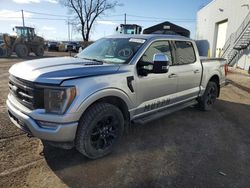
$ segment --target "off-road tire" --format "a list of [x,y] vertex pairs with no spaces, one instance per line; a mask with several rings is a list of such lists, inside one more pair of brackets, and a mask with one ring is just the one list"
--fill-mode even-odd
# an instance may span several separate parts
[[39,57],[43,57],[44,53],[44,49],[43,45],[40,45],[36,47],[34,51],[35,55]]
[[209,81],[207,85],[206,89],[203,95],[203,96],[198,99],[199,105],[199,106],[201,109],[202,110],[207,111],[211,110],[215,102],[218,95],[219,89],[217,83],[213,82],[214,81]]
[[4,58],[5,56],[6,58],[6,49],[4,49],[4,48],[0,46],[0,57]]
[[[124,118],[122,113],[119,108],[111,104],[107,103],[96,103],[87,110],[82,117],[79,122],[75,143],[77,150],[81,153],[87,157],[91,159],[95,159],[100,158],[112,152],[112,151],[119,141],[123,133],[124,129]],[[107,148],[103,149],[96,149],[93,143],[93,138],[95,139],[99,138],[101,141],[103,135],[101,134],[106,125],[109,126],[105,122],[103,126],[103,119],[110,118],[108,117],[113,117],[111,122],[115,123],[116,136],[114,138],[115,140]],[[96,132],[100,133],[98,138]],[[110,131],[113,135],[112,127]],[[103,144],[105,147],[105,143],[103,140]],[[108,143],[106,139],[106,144]],[[100,144],[98,140],[98,145]],[[113,137],[107,137],[112,138]]]
[[9,48],[7,48],[7,57],[10,57],[12,54],[12,50]]
[[12,53],[11,49],[9,48],[8,47],[6,44],[1,44],[0,47],[0,57],[7,58],[5,57],[10,57]]
[[29,51],[26,45],[22,44],[17,44],[15,48],[15,51],[18,57],[22,58],[26,58],[28,56],[29,52]]

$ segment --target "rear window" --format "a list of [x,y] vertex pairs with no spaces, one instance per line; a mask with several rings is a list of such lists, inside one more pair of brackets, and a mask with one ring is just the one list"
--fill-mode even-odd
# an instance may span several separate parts
[[175,47],[176,55],[176,59],[174,64],[177,65],[181,65],[194,63],[196,60],[196,58],[193,46],[191,42],[187,41],[175,41]]

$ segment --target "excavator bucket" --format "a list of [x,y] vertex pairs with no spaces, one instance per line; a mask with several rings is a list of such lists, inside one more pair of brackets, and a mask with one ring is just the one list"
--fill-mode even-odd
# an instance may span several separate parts
[[9,47],[11,47],[11,37],[6,34],[3,35],[3,40],[5,44]]

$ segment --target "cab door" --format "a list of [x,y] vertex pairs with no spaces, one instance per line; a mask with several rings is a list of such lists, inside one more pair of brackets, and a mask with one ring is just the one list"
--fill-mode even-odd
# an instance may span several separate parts
[[175,56],[173,65],[176,69],[176,74],[178,78],[177,97],[177,102],[180,102],[195,98],[197,98],[198,95],[200,90],[200,85],[202,73],[202,66],[200,60],[199,62],[199,57],[197,57],[193,43],[190,41],[174,41],[173,44],[173,49]]
[[[166,107],[174,102],[174,95],[177,90],[177,78],[175,73],[176,71],[176,67],[170,67],[167,73],[160,74],[156,74],[150,73],[146,75],[142,75],[140,72],[141,66],[140,64],[143,62],[153,63],[154,54],[165,54],[168,58],[171,66],[173,60],[172,56],[171,47],[169,41],[165,40],[160,41],[156,41],[151,44],[147,49],[137,64],[136,69],[137,67],[137,75],[135,79],[136,91],[135,90],[137,100],[136,101],[138,106],[136,110],[135,109],[135,114],[140,115],[162,108]],[[147,68],[150,69],[150,66]]]

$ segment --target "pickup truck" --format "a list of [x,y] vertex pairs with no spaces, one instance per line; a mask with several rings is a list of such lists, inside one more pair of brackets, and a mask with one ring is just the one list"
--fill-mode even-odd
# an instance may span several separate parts
[[203,110],[211,110],[213,105],[220,93],[220,87],[224,85],[226,72],[224,59],[208,59],[199,57],[198,50],[194,41],[185,37],[170,35],[120,35],[102,38],[86,48],[74,57],[47,58],[27,61],[16,64],[10,68],[9,87],[10,91],[7,101],[8,113],[11,120],[15,125],[32,136],[39,138],[46,143],[68,149],[74,147],[81,153],[89,158],[94,159],[102,157],[110,153],[118,143],[126,127],[132,124],[143,124],[178,110],[191,106],[197,105]]

